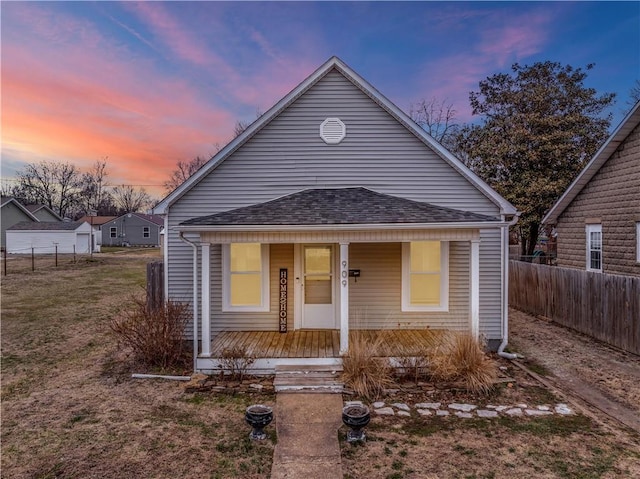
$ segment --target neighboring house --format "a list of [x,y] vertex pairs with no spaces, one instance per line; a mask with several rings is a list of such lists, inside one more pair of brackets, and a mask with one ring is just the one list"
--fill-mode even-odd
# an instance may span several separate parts
[[15,198],[2,196],[1,200],[0,217],[1,241],[1,246],[3,250],[6,246],[6,230],[10,227],[21,222],[37,222],[40,220],[35,216]]
[[[257,344],[261,336],[287,331],[253,367],[271,368],[280,363],[337,364],[349,348],[349,330],[424,331],[428,329],[464,330],[487,339],[490,348],[503,350],[507,339],[507,308],[508,228],[516,217],[517,210],[428,135],[405,114],[338,58],[332,57],[153,209],[165,215],[165,282],[169,299],[192,302],[194,319],[187,333],[201,339],[194,368],[208,372],[217,366],[218,340],[226,334],[261,331],[243,345]],[[303,340],[308,342],[305,352],[292,346]],[[338,338],[333,348],[324,342],[328,338]],[[301,340],[296,334],[314,331]]]
[[29,210],[39,221],[48,222],[62,221],[63,219],[50,208],[46,205],[34,204],[29,205],[25,205],[25,208]]
[[118,218],[117,216],[91,216],[87,215],[80,218],[79,221],[84,221],[90,224],[93,230],[93,240],[94,252],[100,252],[100,248],[102,244],[102,226]]
[[103,224],[101,228],[102,240],[102,246],[152,246],[156,247],[160,245],[160,231],[164,225],[164,220],[161,216],[153,214],[131,213],[127,213],[108,222]]
[[66,253],[88,254],[90,250],[90,239],[91,227],[88,223],[79,221],[75,222],[31,222],[27,221],[18,223],[8,228],[6,232],[7,243],[6,248],[8,254],[32,254],[32,248],[35,254]]
[[640,276],[640,101],[632,109],[608,139],[543,219],[544,224],[555,226],[557,234],[557,264],[561,266],[614,274]]

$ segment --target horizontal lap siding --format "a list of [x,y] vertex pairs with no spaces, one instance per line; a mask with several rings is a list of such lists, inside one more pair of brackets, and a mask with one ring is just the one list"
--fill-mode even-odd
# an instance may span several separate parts
[[469,251],[469,244],[464,242],[450,242],[449,293],[449,312],[401,312],[401,292],[402,244],[396,243],[350,244],[349,269],[361,269],[361,276],[356,280],[351,278],[349,286],[350,306],[350,327],[354,329],[411,329],[427,327],[438,329],[468,330],[469,324],[469,271],[468,267]]
[[[482,214],[498,215],[498,208],[396,120],[335,70],[326,76],[267,125],[182,197],[169,211],[169,297],[191,296],[191,249],[179,240],[173,228],[185,220],[262,202],[308,188],[362,186],[383,193]],[[338,117],[345,123],[347,131],[345,139],[339,145],[326,145],[319,136],[319,124],[328,117]],[[487,266],[493,270],[497,252],[492,250],[482,257],[481,270]],[[488,301],[498,300],[491,291]],[[500,319],[487,316],[485,321],[495,321]],[[481,303],[481,317],[486,317]],[[487,277],[496,278],[490,272]]]

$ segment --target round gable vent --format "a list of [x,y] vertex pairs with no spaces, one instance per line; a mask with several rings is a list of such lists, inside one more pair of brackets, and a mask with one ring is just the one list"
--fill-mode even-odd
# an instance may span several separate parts
[[320,126],[320,137],[328,144],[338,144],[345,138],[346,134],[346,127],[344,123],[338,118],[328,118],[322,122]]

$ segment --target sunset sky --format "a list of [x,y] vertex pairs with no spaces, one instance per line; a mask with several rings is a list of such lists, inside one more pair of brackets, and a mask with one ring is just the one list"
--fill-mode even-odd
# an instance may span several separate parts
[[163,196],[162,184],[179,161],[210,154],[230,140],[236,120],[253,122],[257,111],[264,112],[334,54],[342,59],[403,110],[422,98],[445,99],[456,107],[459,122],[472,121],[468,97],[482,79],[499,72],[507,72],[512,63],[528,64],[548,60],[583,68],[590,63],[597,65],[589,72],[586,84],[600,92],[616,92],[613,127],[621,120],[628,105],[630,90],[640,76],[640,2],[416,2],[398,3],[376,2],[142,2],[1,2],[2,178],[11,178],[23,164],[43,160],[71,162],[84,170],[107,156],[110,183],[143,186],[157,197]]

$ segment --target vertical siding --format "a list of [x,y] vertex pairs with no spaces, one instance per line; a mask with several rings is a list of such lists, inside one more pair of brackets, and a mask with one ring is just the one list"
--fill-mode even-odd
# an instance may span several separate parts
[[[487,215],[498,215],[498,208],[479,191],[378,105],[340,74],[334,70],[316,84],[189,191],[170,208],[168,221],[169,275],[169,297],[190,297],[192,249],[179,240],[175,227],[185,220],[262,202],[308,188],[362,186],[383,193]],[[495,232],[498,248],[490,236],[481,246],[481,274],[485,281],[497,281],[495,286],[481,286],[481,323],[489,331],[500,330],[500,294],[499,233]],[[346,124],[347,136],[339,145],[326,145],[319,136],[319,124],[328,117],[338,117]],[[267,322],[258,318],[259,327],[267,327]],[[248,318],[238,317],[238,324],[245,324]]]
[[558,265],[586,270],[586,240],[585,225],[588,218],[601,220],[603,245],[603,273],[640,276],[640,264],[636,260],[636,222],[640,222],[640,126],[637,126],[624,141],[621,146],[606,162],[566,209],[558,219],[557,230],[558,235],[557,251]]

